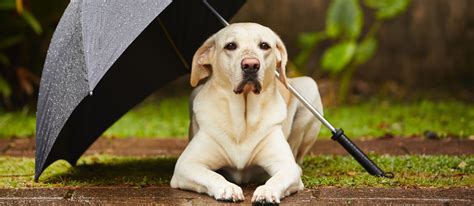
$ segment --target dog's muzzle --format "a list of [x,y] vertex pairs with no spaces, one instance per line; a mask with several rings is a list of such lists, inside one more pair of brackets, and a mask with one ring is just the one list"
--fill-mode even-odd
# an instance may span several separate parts
[[251,89],[254,94],[259,94],[261,90],[261,85],[259,81],[258,80],[258,71],[260,67],[260,63],[258,59],[254,58],[244,58],[241,63],[241,66],[243,78],[241,82],[239,84],[234,90],[235,94],[240,94],[247,90],[247,89]]

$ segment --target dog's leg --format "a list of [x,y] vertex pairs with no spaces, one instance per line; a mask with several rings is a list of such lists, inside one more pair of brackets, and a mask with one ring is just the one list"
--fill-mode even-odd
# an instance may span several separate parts
[[201,193],[206,193],[217,200],[224,201],[230,201],[234,202],[243,201],[244,197],[242,189],[238,186],[228,181],[221,175],[213,171],[218,169],[224,165],[224,158],[221,152],[215,148],[219,148],[209,137],[205,137],[204,133],[199,131],[183,152],[176,163],[175,170],[170,184],[172,188],[177,188],[195,191]]
[[[321,122],[315,118],[311,112],[304,106],[293,95],[292,99],[292,103],[296,102],[296,111],[294,114],[294,121],[288,141],[292,149],[297,162],[302,165],[303,159],[306,154],[312,147],[315,142],[320,130]],[[322,114],[323,114],[323,109],[321,99],[318,88],[317,84],[312,78],[306,77],[300,77],[291,79],[291,84]]]
[[192,92],[189,99],[189,116],[190,122],[188,130],[188,140],[191,141],[192,137],[194,137],[197,132],[198,132],[199,128],[199,126],[196,120],[196,116],[193,110],[194,100],[199,92],[202,90],[203,86],[201,85],[199,86],[197,86]]
[[264,145],[259,152],[255,160],[255,163],[265,169],[271,177],[265,184],[258,187],[255,191],[252,198],[252,202],[271,203],[279,203],[280,199],[291,194],[303,189],[304,187],[301,178],[302,171],[295,161],[290,148],[280,128],[271,133]]

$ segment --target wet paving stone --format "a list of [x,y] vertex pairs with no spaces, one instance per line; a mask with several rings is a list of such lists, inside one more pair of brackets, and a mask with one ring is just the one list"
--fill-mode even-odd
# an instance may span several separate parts
[[[246,198],[245,202],[235,203],[226,203],[218,202],[206,195],[164,187],[147,187],[143,188],[123,187],[90,187],[86,188],[22,189],[4,189],[0,190],[0,204],[8,205],[13,204],[50,204],[54,205],[73,204],[112,204],[127,205],[146,204],[169,205],[214,205],[218,204],[227,205],[249,205],[252,193],[255,187],[244,187],[244,194]],[[307,189],[282,200],[282,205],[315,205],[319,204],[330,205],[378,205],[411,204],[450,205],[470,205],[474,204],[474,188],[452,188],[446,189],[424,188],[348,188],[322,187],[314,189]]]

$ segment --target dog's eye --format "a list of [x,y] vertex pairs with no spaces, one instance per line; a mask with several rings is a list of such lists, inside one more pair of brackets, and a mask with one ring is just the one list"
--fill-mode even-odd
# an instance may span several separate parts
[[229,50],[234,50],[238,47],[237,46],[234,42],[229,42],[231,43],[226,44],[224,48],[224,49]]
[[260,49],[265,50],[267,50],[271,48],[269,44],[265,42],[263,42],[259,44]]

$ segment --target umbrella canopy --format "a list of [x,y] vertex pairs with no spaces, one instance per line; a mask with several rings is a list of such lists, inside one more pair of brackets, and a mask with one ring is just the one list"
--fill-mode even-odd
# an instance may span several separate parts
[[[138,1],[120,0],[107,1],[71,0],[57,27],[50,44],[45,63],[41,80],[37,110],[35,180],[39,178],[44,169],[58,159],[64,159],[73,165],[92,143],[109,127],[124,114],[158,88],[184,74],[190,72],[185,68],[190,64],[193,53],[205,39],[222,27],[220,23],[199,0],[142,0]],[[210,1],[227,19],[237,12],[246,0],[221,1]]]

